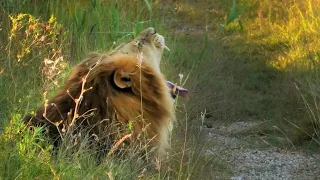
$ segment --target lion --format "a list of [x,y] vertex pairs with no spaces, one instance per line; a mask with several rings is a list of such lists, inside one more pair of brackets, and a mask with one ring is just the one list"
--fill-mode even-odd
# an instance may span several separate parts
[[[154,28],[150,27],[141,32],[139,36],[135,39],[126,44],[122,44],[114,49],[113,51],[109,52],[109,55],[113,56],[114,55],[124,54],[129,55],[135,55],[143,54],[144,58],[144,61],[148,63],[156,70],[161,73],[160,66],[160,64],[162,57],[163,52],[165,49],[169,51],[171,50],[165,45],[165,41],[164,37],[158,34]],[[176,97],[176,96],[180,96],[184,98],[187,98],[189,94],[187,89],[184,88],[175,84],[170,81],[167,81],[167,85],[170,89],[170,92],[173,99],[177,98]]]
[[30,126],[45,126],[48,132],[49,137],[54,140],[56,147],[63,139],[63,134],[68,131],[77,132],[84,128],[88,134],[94,136],[95,141],[99,142],[99,146],[110,150],[117,141],[127,133],[131,133],[130,141],[136,144],[148,144],[154,157],[162,159],[165,155],[166,151],[169,146],[168,142],[173,123],[176,119],[172,94],[172,88],[168,86],[164,76],[160,70],[160,65],[161,59],[164,49],[168,49],[164,42],[164,38],[156,32],[154,28],[149,28],[141,32],[138,37],[126,44],[121,45],[111,52],[105,53],[94,53],[90,55],[83,61],[79,64],[75,66],[73,71],[61,89],[56,95],[47,102],[44,107],[39,108],[34,115],[27,115],[23,120]]

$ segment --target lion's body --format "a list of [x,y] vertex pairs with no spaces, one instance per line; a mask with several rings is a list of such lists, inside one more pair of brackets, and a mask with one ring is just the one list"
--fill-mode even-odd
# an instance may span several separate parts
[[[133,141],[138,140],[139,143],[144,142],[148,143],[151,147],[156,148],[156,156],[163,156],[168,144],[168,138],[172,122],[175,118],[172,100],[165,80],[160,70],[160,62],[163,49],[155,46],[151,39],[145,44],[141,47],[133,41],[117,49],[113,52],[106,54],[93,54],[76,66],[63,87],[48,103],[45,107],[38,109],[34,117],[27,116],[25,119],[31,125],[44,125],[48,126],[50,137],[54,139],[61,138],[61,134],[71,129],[85,129],[90,135],[94,134],[98,138],[100,143],[109,147],[119,139],[122,131],[132,131]],[[136,39],[146,39],[146,35],[142,34]],[[141,62],[137,56],[142,52],[143,58]],[[132,126],[131,130],[128,126]]]

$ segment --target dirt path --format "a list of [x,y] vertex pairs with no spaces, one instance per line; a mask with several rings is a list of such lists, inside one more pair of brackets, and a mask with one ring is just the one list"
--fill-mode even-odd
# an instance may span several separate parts
[[245,131],[249,129],[264,125],[263,122],[236,122],[226,126],[213,126],[213,128],[202,127],[202,135],[210,142],[215,145],[206,149],[205,154],[207,155],[214,156],[226,162],[232,172],[231,180],[246,180],[248,179],[253,180],[257,179],[270,180],[290,180],[294,179],[299,180],[309,180],[320,179],[320,154],[307,155],[301,152],[295,152],[282,150],[272,147],[256,137],[246,137],[234,135],[236,133],[240,131]]

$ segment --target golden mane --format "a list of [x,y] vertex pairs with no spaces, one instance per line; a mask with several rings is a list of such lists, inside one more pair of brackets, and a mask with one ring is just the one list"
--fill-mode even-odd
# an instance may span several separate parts
[[[87,133],[96,135],[99,139],[100,143],[103,147],[109,147],[117,141],[119,136],[118,132],[128,131],[127,124],[132,124],[132,138],[140,142],[145,141],[150,143],[151,147],[158,149],[156,154],[160,156],[164,154],[169,133],[169,127],[171,122],[174,118],[173,104],[163,75],[154,70],[150,65],[144,62],[139,62],[136,56],[127,56],[123,55],[115,56],[108,56],[104,54],[92,54],[84,61],[81,64],[77,65],[61,90],[48,102],[47,106],[39,109],[33,117],[28,116],[25,120],[32,125],[44,125],[49,127],[49,134],[52,139],[60,138],[61,134],[70,128],[75,129],[80,129],[83,127],[90,129]],[[118,84],[130,82],[130,86],[123,87]],[[120,127],[126,128],[119,130]]]

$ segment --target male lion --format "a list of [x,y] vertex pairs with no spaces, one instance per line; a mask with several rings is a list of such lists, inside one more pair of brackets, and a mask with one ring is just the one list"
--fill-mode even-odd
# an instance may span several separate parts
[[47,127],[49,137],[56,141],[56,146],[62,140],[65,133],[72,131],[74,134],[84,129],[90,135],[94,136],[100,147],[110,149],[122,137],[128,133],[132,134],[131,138],[132,142],[143,143],[147,144],[151,146],[156,157],[162,158],[168,145],[168,139],[172,123],[175,119],[175,113],[169,87],[160,70],[160,62],[163,51],[166,47],[164,43],[164,38],[160,35],[152,28],[148,28],[141,33],[137,38],[130,42],[120,46],[113,51],[106,54],[101,54],[97,53],[89,55],[85,60],[76,66],[60,91],[43,107],[38,109],[34,116],[29,115],[25,117],[25,122],[33,126],[39,125]]

